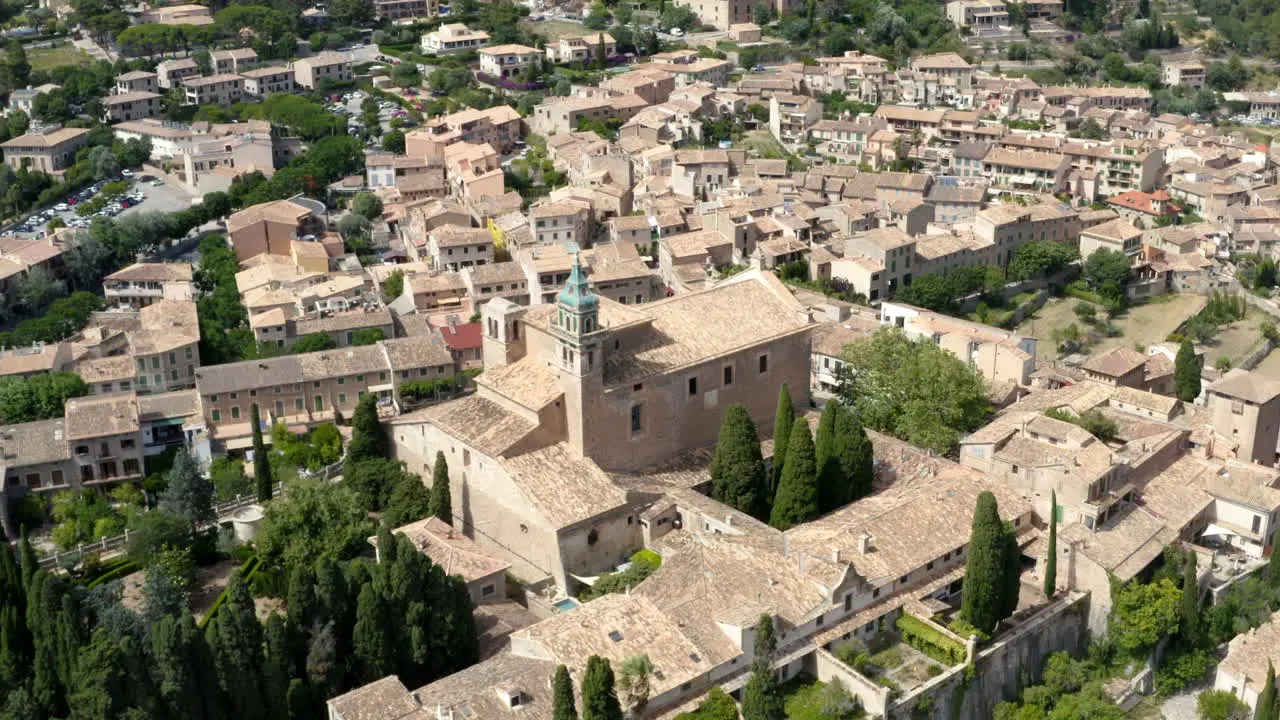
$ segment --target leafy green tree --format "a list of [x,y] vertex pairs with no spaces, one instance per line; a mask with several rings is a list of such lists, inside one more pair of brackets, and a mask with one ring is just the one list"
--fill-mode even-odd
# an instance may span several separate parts
[[452,524],[451,494],[448,465],[443,453],[438,451],[435,460],[431,490],[430,515],[438,518],[446,523]]
[[1052,241],[1043,241],[1039,242],[1030,242],[1020,246],[1015,250],[1008,266],[1008,274],[1011,280],[1021,280],[1051,276],[1079,257],[1078,251],[1072,246],[1064,242]]
[[578,720],[572,682],[566,666],[562,664],[557,666],[553,678],[552,685],[553,693],[552,704],[553,720]]
[[1201,720],[1251,720],[1250,708],[1228,691],[1207,689],[1200,692],[1197,698],[1197,709]]
[[945,277],[933,274],[927,274],[916,277],[911,285],[900,288],[894,297],[897,301],[943,313],[951,311],[955,302],[955,293],[953,284]]
[[380,328],[366,328],[354,332],[351,344],[354,346],[364,346],[373,345],[380,341],[386,339],[384,331]]
[[983,425],[991,411],[983,377],[965,362],[926,338],[911,341],[901,330],[891,328],[878,331],[869,340],[847,346],[842,358],[845,362],[840,372],[839,397],[866,428],[882,432],[944,455],[954,449],[961,438]]
[[1195,353],[1192,344],[1189,340],[1184,339],[1179,348],[1175,361],[1175,388],[1178,399],[1187,402],[1192,402],[1199,396],[1201,389],[1201,371],[1200,362]]
[[582,703],[582,720],[622,720],[623,712],[615,690],[615,678],[610,662],[602,657],[593,654],[588,660],[581,685]]
[[369,458],[384,457],[388,454],[388,443],[386,433],[378,418],[376,403],[377,399],[374,394],[368,393],[361,397],[352,417],[352,439],[348,445],[347,456],[348,464]]
[[161,556],[165,548],[187,548],[192,542],[194,534],[194,525],[186,516],[160,509],[156,511],[142,514],[135,523],[131,531],[127,548],[129,559],[143,565],[149,565]]
[[316,332],[304,336],[298,339],[292,346],[292,353],[301,354],[329,350],[337,348],[337,344],[329,334],[324,332]]
[[353,199],[351,207],[351,212],[361,216],[371,221],[382,215],[383,209],[383,204],[381,200],[378,196],[371,193],[361,193]]
[[167,475],[167,486],[161,497],[161,505],[168,511],[185,517],[194,525],[212,522],[217,518],[213,505],[214,488],[211,482],[203,476],[196,461],[184,448],[180,448]]
[[676,716],[676,720],[738,720],[739,714],[737,705],[731,697],[718,687],[713,686],[695,711],[683,713]]
[[776,649],[776,637],[771,616],[762,613],[755,630],[753,665],[752,673],[744,690],[742,709],[743,720],[782,720],[786,717],[784,701],[777,679],[772,667],[772,656]]
[[270,461],[270,457],[263,439],[260,412],[258,404],[254,403],[251,407],[250,417],[254,458],[254,474],[258,502],[263,503],[270,501],[273,493],[274,479]]
[[373,528],[354,491],[339,484],[300,479],[290,483],[289,491],[268,505],[256,542],[262,561],[269,566],[279,564],[285,567],[314,563],[317,558],[346,559],[358,554],[365,546]]
[[396,527],[431,516],[432,493],[419,476],[406,471],[393,481],[383,512],[384,522]]
[[767,517],[769,506],[769,484],[755,425],[746,409],[739,404],[734,404],[727,409],[723,417],[715,451],[710,466],[712,485],[712,497],[729,506],[760,519]]
[[819,502],[814,444],[808,423],[802,419],[793,424],[787,446],[787,456],[782,477],[778,487],[770,517],[770,525],[783,531],[819,517],[821,510]]
[[1274,720],[1277,716],[1278,708],[1274,667],[1269,660],[1265,682],[1256,702],[1254,720]]
[[978,496],[971,532],[962,597],[961,615],[967,622],[985,633],[992,633],[998,622],[1008,615],[1007,575],[1009,571],[1007,559],[1008,533],[999,516],[997,500],[992,493],[985,491]]
[[1091,254],[1085,261],[1083,268],[1083,277],[1090,288],[1105,298],[1112,297],[1123,298],[1130,270],[1130,258],[1122,252],[1104,249],[1100,249]]
[[1130,582],[1114,592],[1109,632],[1119,649],[1135,657],[1149,650],[1163,637],[1177,631],[1181,614],[1181,592],[1173,582],[1166,578],[1149,584]]
[[1056,491],[1051,492],[1050,522],[1045,570],[1044,584],[1043,589],[1046,596],[1052,598],[1056,592],[1057,532],[1057,514]]
[[787,446],[791,433],[791,428],[795,418],[795,412],[787,384],[783,383],[779,390],[774,426],[774,449],[771,482],[771,490],[775,492],[781,480],[787,452]]

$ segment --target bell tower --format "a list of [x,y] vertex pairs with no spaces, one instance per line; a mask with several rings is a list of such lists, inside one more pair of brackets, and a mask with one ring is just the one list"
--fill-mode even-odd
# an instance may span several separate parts
[[576,244],[570,244],[569,251],[573,257],[573,264],[565,285],[556,297],[556,310],[551,329],[557,340],[559,355],[559,366],[563,372],[581,378],[601,375],[603,346],[600,341],[599,300],[591,291],[584,271],[581,265],[579,249]]

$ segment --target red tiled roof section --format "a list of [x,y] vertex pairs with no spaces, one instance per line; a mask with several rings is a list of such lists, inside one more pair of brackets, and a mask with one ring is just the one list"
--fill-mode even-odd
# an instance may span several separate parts
[[[1152,193],[1145,193],[1138,191],[1129,191],[1115,195],[1107,200],[1109,204],[1134,210],[1151,215],[1157,215],[1177,212],[1177,208],[1169,201],[1173,198],[1161,188]],[[1153,205],[1158,202],[1166,203],[1161,211],[1157,211]]]
[[472,323],[460,324],[442,328],[441,333],[445,342],[451,349],[460,350],[479,348],[482,344],[482,323]]

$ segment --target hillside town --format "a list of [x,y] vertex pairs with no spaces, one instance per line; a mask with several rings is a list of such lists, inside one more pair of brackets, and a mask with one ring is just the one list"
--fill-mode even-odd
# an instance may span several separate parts
[[0,6],[0,505],[0,718],[327,720],[662,720],[1153,720],[1280,720],[1280,276],[1280,9],[1271,0],[989,1],[484,0],[356,0],[225,4],[55,0]]

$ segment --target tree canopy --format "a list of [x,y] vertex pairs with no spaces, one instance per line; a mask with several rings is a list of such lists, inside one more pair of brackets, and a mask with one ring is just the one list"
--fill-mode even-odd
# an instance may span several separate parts
[[723,416],[715,451],[710,466],[712,486],[711,496],[723,503],[759,519],[766,518],[771,503],[770,488],[755,425],[746,409],[737,403],[727,408]]
[[962,437],[980,428],[989,416],[991,409],[983,379],[977,370],[928,339],[911,340],[900,330],[891,328],[878,331],[868,340],[850,345],[844,350],[838,395],[864,426],[943,454],[953,451]]

